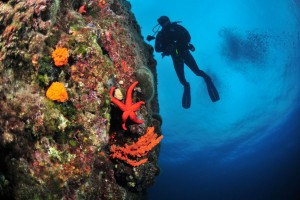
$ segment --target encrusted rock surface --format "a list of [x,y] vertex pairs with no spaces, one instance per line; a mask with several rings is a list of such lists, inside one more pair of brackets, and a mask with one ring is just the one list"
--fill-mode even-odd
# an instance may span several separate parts
[[[157,163],[159,145],[147,154],[148,162],[134,168],[123,161],[111,158],[110,145],[120,146],[136,141],[150,126],[154,126],[156,133],[161,134],[157,92],[156,63],[153,57],[153,48],[145,43],[141,35],[140,28],[130,10],[130,3],[125,0],[8,0],[1,0],[0,5],[0,199],[90,199],[134,200],[145,198],[146,191],[154,182],[155,177],[160,173]],[[122,122],[122,111],[112,103],[109,94],[110,87],[114,86],[125,96],[129,86],[137,80],[137,71],[145,73],[139,77],[149,77],[144,84],[142,78],[133,93],[133,101],[146,101],[136,113],[139,119],[143,119],[144,123],[136,124],[128,120],[126,124],[128,130],[124,131],[121,126]],[[46,98],[46,91],[54,81],[63,83],[68,93],[68,99],[63,103]],[[67,48],[69,61],[62,66],[56,66],[51,55],[58,48]],[[148,88],[140,88],[144,85]]]

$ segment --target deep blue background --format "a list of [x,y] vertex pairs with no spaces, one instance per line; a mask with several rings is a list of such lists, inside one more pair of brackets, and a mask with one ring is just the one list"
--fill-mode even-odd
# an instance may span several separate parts
[[160,112],[163,118],[163,138],[159,163],[161,168],[161,174],[157,177],[155,185],[149,190],[149,200],[197,200],[201,199],[208,200],[295,200],[300,199],[300,94],[300,2],[296,0],[280,0],[276,1],[266,0],[259,1],[237,0],[190,0],[186,1],[170,0],[159,1],[155,0],[147,1],[131,0],[132,8],[141,27],[143,35],[152,34],[151,29],[156,23],[157,18],[163,15],[169,16],[172,21],[182,21],[181,25],[185,26],[190,32],[196,50],[193,54],[200,68],[210,75],[219,91],[221,99],[218,103],[212,103],[209,98],[203,81],[187,69],[186,76],[191,85],[192,99],[192,107],[187,110],[181,108],[181,98],[183,90],[177,79],[170,57],[162,59],[161,55],[154,53],[157,60],[158,82]]

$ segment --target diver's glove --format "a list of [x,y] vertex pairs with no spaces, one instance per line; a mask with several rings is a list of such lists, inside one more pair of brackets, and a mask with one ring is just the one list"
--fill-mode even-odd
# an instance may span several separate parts
[[188,49],[193,52],[195,51],[195,48],[193,44],[188,44]]

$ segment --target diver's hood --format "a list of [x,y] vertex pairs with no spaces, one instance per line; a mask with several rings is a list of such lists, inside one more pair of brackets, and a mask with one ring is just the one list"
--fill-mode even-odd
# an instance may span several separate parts
[[[177,24],[183,22],[181,21],[170,22],[169,18],[165,16],[163,16],[158,19],[158,25],[157,23],[152,29],[153,35],[148,35],[146,39],[148,40],[146,41],[151,41],[155,39],[155,35],[160,31],[163,26],[161,24],[165,25],[163,24],[167,22],[168,22],[172,24]],[[169,19],[167,20],[168,19],[164,19],[160,21],[159,20],[164,17],[165,17]]]

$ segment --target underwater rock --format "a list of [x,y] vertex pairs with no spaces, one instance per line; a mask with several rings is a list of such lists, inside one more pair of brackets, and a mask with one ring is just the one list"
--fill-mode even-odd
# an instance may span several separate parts
[[[123,161],[112,157],[111,146],[125,146],[136,141],[145,134],[148,127],[154,127],[156,135],[161,136],[161,124],[152,113],[158,113],[156,62],[153,56],[153,48],[143,41],[140,28],[132,12],[130,4],[127,0],[102,1],[94,0],[87,1],[75,0],[9,0],[0,2],[0,164],[0,199],[111,199],[115,200],[124,199],[136,200],[144,198],[148,188],[154,184],[155,178],[159,173],[159,168],[157,163],[160,145],[153,146],[144,156],[147,162],[134,167]],[[137,89],[131,92],[132,101],[137,102],[144,99],[148,102],[136,111],[137,118],[145,120],[141,125],[127,120],[127,131],[120,128],[122,123],[122,111],[110,101],[109,91],[112,86],[118,88],[115,93],[121,101],[125,101],[122,96],[128,87],[139,79],[143,79]],[[64,87],[55,90],[52,96],[46,95],[48,88],[57,81]]]

